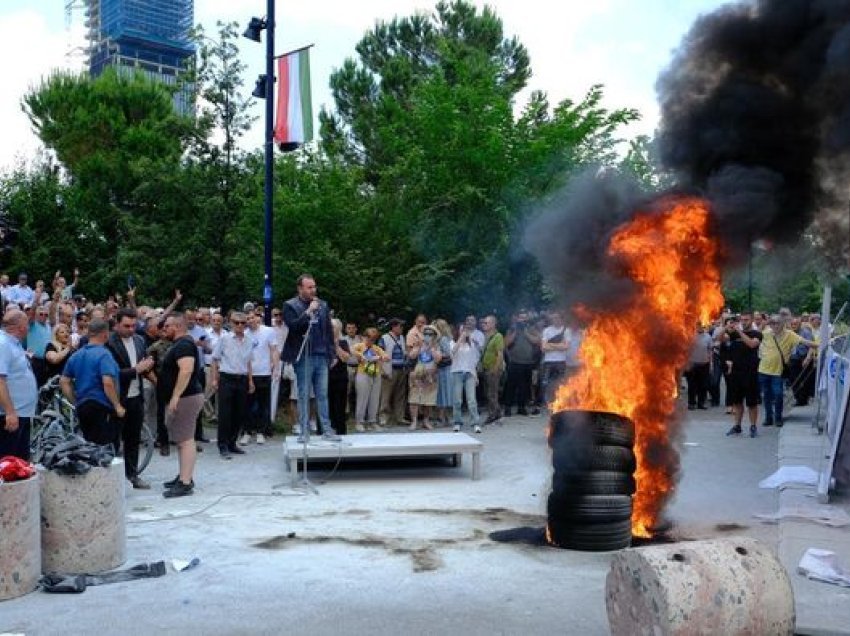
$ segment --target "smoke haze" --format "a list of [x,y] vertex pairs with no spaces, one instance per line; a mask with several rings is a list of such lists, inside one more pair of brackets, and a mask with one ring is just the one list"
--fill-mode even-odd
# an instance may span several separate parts
[[718,230],[734,255],[744,253],[751,241],[764,237],[780,243],[796,243],[805,230],[812,229],[815,243],[834,267],[846,267],[850,258],[850,37],[850,0],[764,0],[730,5],[697,20],[657,83],[662,118],[658,138],[660,158],[665,167],[674,172],[680,185],[699,189],[713,202]]

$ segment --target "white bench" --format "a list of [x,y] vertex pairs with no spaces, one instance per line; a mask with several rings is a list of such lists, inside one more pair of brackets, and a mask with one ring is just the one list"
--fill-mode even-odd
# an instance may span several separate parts
[[[455,465],[460,467],[463,453],[472,453],[472,480],[480,480],[481,472],[480,454],[484,446],[482,442],[464,433],[444,432],[423,432],[421,433],[409,433],[358,434],[342,436],[342,442],[324,441],[320,435],[312,435],[307,446],[307,462],[314,459],[333,460],[337,459],[413,457],[435,455],[454,455]],[[304,456],[304,445],[294,436],[287,436],[283,444],[285,459],[294,482],[297,474],[297,464]]]

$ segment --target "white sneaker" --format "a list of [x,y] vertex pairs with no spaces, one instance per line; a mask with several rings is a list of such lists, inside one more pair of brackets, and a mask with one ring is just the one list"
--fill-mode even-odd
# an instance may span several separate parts
[[366,431],[366,429],[364,425],[358,422],[355,426],[355,430],[358,432],[362,433]]
[[249,434],[245,432],[239,440],[238,443],[241,446],[246,446],[250,444],[251,438]]
[[459,424],[455,424],[453,428],[453,432],[457,433],[461,432],[461,425]]
[[301,434],[301,429],[300,425],[297,424],[293,426],[292,433],[294,435],[300,436]]
[[474,428],[474,432],[478,434],[480,434],[482,433],[482,429],[480,425],[475,425]]
[[311,421],[310,424],[310,428],[312,433],[317,433],[318,431],[317,424],[315,421]]
[[256,437],[256,444],[261,445],[265,444],[265,438],[263,434],[259,433],[258,433]]

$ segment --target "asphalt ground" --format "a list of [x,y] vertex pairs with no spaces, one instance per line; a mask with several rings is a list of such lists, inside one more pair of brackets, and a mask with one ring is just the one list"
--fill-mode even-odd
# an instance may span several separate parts
[[[201,559],[197,568],[160,577],[89,588],[80,595],[52,595],[40,591],[0,603],[0,633],[63,634],[95,631],[102,634],[400,634],[464,633],[469,634],[608,634],[603,588],[612,553],[590,553],[492,542],[489,532],[520,526],[542,526],[551,470],[544,432],[545,417],[515,417],[484,430],[483,479],[471,481],[469,460],[458,469],[443,461],[407,461],[358,465],[313,464],[309,476],[319,494],[293,489],[282,458],[281,437],[246,447],[246,454],[224,462],[210,443],[198,459],[195,496],[165,500],[158,485],[176,474],[176,456],[155,458],[143,477],[157,484],[153,490],[127,490],[128,567],[143,562]],[[730,419],[722,408],[684,413],[681,480],[668,512],[674,538],[684,540],[739,535],[756,537],[778,550],[783,524],[765,524],[752,515],[777,511],[780,493],[758,488],[758,481],[776,471],[780,434],[803,422],[803,414],[792,414],[785,429],[765,429],[757,439],[725,437]],[[835,592],[833,587],[818,583],[815,592]]]

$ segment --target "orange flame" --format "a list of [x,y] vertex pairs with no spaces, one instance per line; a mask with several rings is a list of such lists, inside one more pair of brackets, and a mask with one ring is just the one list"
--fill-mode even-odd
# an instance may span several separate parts
[[710,213],[707,201],[691,197],[669,197],[662,200],[659,212],[641,212],[630,222],[620,227],[612,237],[607,251],[610,261],[639,287],[625,304],[614,309],[593,311],[577,306],[575,310],[588,326],[579,353],[583,369],[558,390],[551,410],[577,409],[612,412],[633,419],[636,430],[635,450],[637,465],[632,530],[634,536],[649,537],[660,512],[674,492],[678,455],[669,436],[669,425],[674,416],[679,374],[687,363],[697,321],[707,324],[723,305],[720,283],[719,247],[710,230]]

